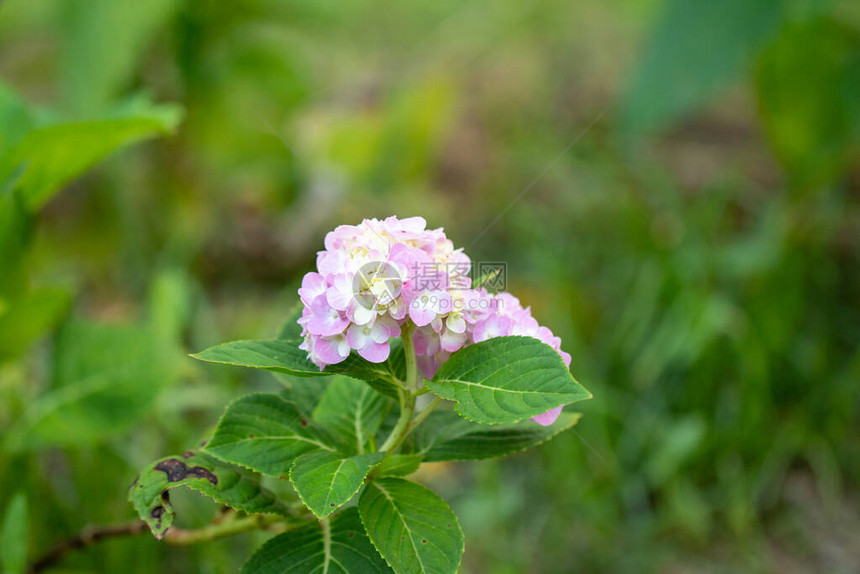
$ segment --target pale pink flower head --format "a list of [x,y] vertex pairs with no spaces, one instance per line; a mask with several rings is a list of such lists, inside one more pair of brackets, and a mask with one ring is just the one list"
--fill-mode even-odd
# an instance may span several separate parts
[[[298,292],[304,306],[300,323],[305,340],[302,348],[307,351],[310,359],[321,368],[345,360],[351,349],[370,362],[383,362],[390,356],[390,339],[399,337],[401,327],[407,320],[418,326],[425,326],[446,317],[452,307],[447,270],[449,261],[458,261],[462,272],[465,255],[455,250],[442,229],[428,230],[424,219],[420,217],[402,219],[392,216],[384,220],[368,219],[357,225],[341,225],[325,236],[325,249],[317,255],[317,270],[306,275]],[[437,288],[417,288],[418,282],[429,274],[440,274]],[[451,348],[453,343],[446,341],[446,347]]]
[[[326,235],[325,250],[318,252],[316,272],[307,273],[298,292],[304,307],[299,321],[304,339],[300,347],[320,369],[344,361],[353,351],[369,362],[379,363],[389,359],[391,339],[399,338],[404,325],[409,321],[413,329],[413,342],[420,370],[425,377],[432,377],[451,354],[466,346],[500,336],[517,335],[533,337],[552,347],[569,367],[571,356],[561,350],[561,340],[534,319],[529,308],[524,308],[516,297],[506,293],[491,294],[482,288],[471,288],[471,259],[448,239],[442,229],[427,229],[425,220],[419,216],[402,219],[392,216],[383,220],[367,219],[356,225],[341,225]],[[542,425],[551,425],[562,411],[560,406],[531,419]]]

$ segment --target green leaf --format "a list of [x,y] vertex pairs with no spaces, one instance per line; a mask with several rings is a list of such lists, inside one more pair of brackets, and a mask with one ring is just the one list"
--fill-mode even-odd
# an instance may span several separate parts
[[391,406],[391,401],[375,392],[366,383],[344,376],[335,376],[331,382],[313,412],[313,419],[331,435],[343,452],[361,454],[365,452]]
[[109,154],[132,143],[170,132],[178,123],[180,115],[177,107],[161,106],[144,110],[134,109],[134,115],[52,125],[31,130],[15,145],[0,156],[0,179],[7,177],[20,165],[25,164],[27,169],[19,181],[21,196],[30,211],[36,211],[67,183],[87,170]]
[[[280,330],[277,340],[237,341],[216,346],[191,356],[204,361],[262,369],[285,375],[303,378],[343,374],[365,381],[379,393],[398,400],[399,381],[405,380],[405,354],[400,340],[391,340],[391,352],[388,360],[380,364],[370,363],[353,352],[343,363],[329,366],[323,371],[307,359],[307,353],[297,348],[302,342],[301,327],[296,321],[301,315],[300,304],[291,314]],[[288,385],[292,386],[293,381],[287,381]]]
[[723,0],[719,2],[691,2],[687,0],[668,0],[643,50],[641,59],[633,68],[635,72],[623,104],[623,119],[626,128],[635,133],[651,132],[660,129],[691,112],[724,89],[744,72],[759,48],[776,29],[781,20],[780,2],[773,0]]
[[290,478],[295,489],[302,501],[320,518],[324,518],[351,499],[361,486],[370,469],[382,459],[384,453],[371,453],[349,457],[329,452],[309,452],[297,458],[290,472]]
[[760,114],[772,147],[796,186],[806,188],[825,185],[840,177],[856,158],[860,145],[860,58],[860,33],[836,21],[821,19],[786,26],[773,44],[764,51],[758,64],[756,82]]
[[322,396],[326,391],[333,378],[328,376],[310,377],[291,377],[284,375],[277,375],[285,387],[284,393],[291,401],[295,402],[302,412],[307,414],[309,418],[320,401]]
[[323,372],[307,358],[307,353],[297,347],[302,343],[301,328],[297,321],[301,314],[301,306],[297,306],[282,327],[276,339],[235,341],[217,345],[191,356],[202,361],[261,369],[299,377],[317,377],[330,374]]
[[0,563],[3,567],[4,574],[24,574],[27,564],[29,516],[27,500],[23,492],[19,492],[10,501],[5,511],[0,534]]
[[591,394],[576,382],[557,352],[547,345],[531,337],[509,336],[490,339],[457,351],[439,370],[432,380],[425,384],[440,397],[457,402],[456,409],[463,416],[472,421],[489,424],[518,422],[559,406],[590,398]]
[[24,413],[3,436],[3,447],[12,451],[60,445],[89,445],[105,439],[115,437],[132,426],[153,408],[159,392],[177,380],[179,372],[178,355],[175,348],[167,347],[145,325],[135,324],[118,325],[93,323],[76,320],[67,323],[59,332],[55,347],[54,381],[53,388],[33,401]]
[[372,546],[365,533],[356,509],[351,507],[329,521],[312,523],[276,536],[263,545],[242,568],[242,574],[381,574],[391,573],[390,569]]
[[398,353],[397,348],[393,343],[391,356],[388,361],[378,364],[371,363],[353,354],[340,364],[328,366],[322,373],[318,367],[308,360],[306,352],[298,348],[300,341],[283,339],[235,341],[218,345],[191,356],[202,361],[255,368],[300,377],[340,374],[345,374],[366,381],[378,391],[390,396],[397,396],[398,379],[405,378],[405,363],[402,356],[402,348]]
[[248,367],[303,377],[318,376],[323,374],[318,367],[308,360],[306,352],[298,348],[298,344],[294,341],[278,339],[266,340],[240,340],[217,345],[191,356],[196,359],[208,362],[238,366]]
[[[377,467],[374,472],[375,476],[379,478],[390,476],[406,476],[418,470],[424,456],[412,454],[397,454],[385,458]],[[463,420],[458,417],[459,420]]]
[[286,476],[296,458],[305,453],[313,451],[334,451],[329,442],[304,415],[295,403],[278,394],[253,394],[238,399],[228,406],[218,425],[212,440],[206,445],[206,451],[225,461],[234,463],[262,473],[274,476]]
[[398,574],[428,573],[439,574],[455,573],[459,566],[464,548],[464,537],[455,514],[439,496],[425,487],[401,478],[382,478],[369,483],[359,499],[359,513],[368,535],[376,548]]
[[556,422],[546,427],[530,421],[513,424],[487,426],[469,422],[451,411],[436,411],[429,416],[409,438],[406,448],[423,456],[425,462],[472,460],[491,458],[521,451],[549,440],[557,434],[574,426],[581,417],[581,413],[570,413],[562,412]]
[[211,498],[220,504],[252,514],[272,514],[291,515],[290,510],[276,498],[275,494],[261,486],[258,479],[242,469],[222,462],[202,452],[189,451],[180,456],[166,457],[145,468],[130,487],[128,496],[129,500],[157,538],[161,539],[173,522],[175,513],[169,501],[168,490],[182,486],[193,489]]

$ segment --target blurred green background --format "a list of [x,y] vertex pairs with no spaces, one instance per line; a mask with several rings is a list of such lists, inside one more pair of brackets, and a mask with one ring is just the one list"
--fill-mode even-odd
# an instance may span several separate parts
[[[278,389],[273,376],[194,363],[186,354],[229,339],[270,337],[285,319],[301,275],[312,268],[326,230],[367,217],[423,215],[478,261],[507,261],[509,288],[563,339],[575,376],[595,394],[579,426],[540,448],[501,460],[432,466],[418,476],[450,500],[466,531],[465,573],[857,573],[860,567],[860,13],[857,1],[773,0],[400,1],[2,0],[0,12],[0,517],[6,516],[0,543],[7,572],[86,526],[133,519],[125,489],[146,463],[194,444],[209,432],[227,401],[251,389]],[[191,548],[166,547],[147,535],[103,543],[69,556],[53,573],[234,573],[264,535],[248,535]],[[195,494],[175,495],[181,527],[205,524],[215,510]]]

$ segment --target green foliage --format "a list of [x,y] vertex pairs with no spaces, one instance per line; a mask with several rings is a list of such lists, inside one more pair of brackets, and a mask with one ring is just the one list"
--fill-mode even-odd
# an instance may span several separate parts
[[330,452],[334,450],[323,435],[298,407],[283,394],[255,394],[240,398],[229,405],[219,423],[214,435],[206,446],[206,451],[223,460],[237,464],[258,472],[274,476],[286,476],[295,458],[307,452],[323,450]]
[[162,539],[174,521],[175,511],[170,502],[169,491],[178,487],[188,487],[201,493],[222,505],[249,513],[291,515],[290,509],[269,490],[261,486],[258,478],[232,465],[226,464],[200,451],[187,451],[183,455],[164,458],[145,468],[129,488],[129,500],[157,538]]
[[344,376],[336,376],[329,384],[313,411],[313,420],[326,430],[343,452],[361,454],[374,448],[374,438],[391,406],[391,401],[384,396],[374,392],[366,383]]
[[0,523],[0,564],[3,574],[24,574],[26,571],[29,542],[28,532],[29,528],[29,516],[27,500],[25,494],[19,491],[9,502],[3,515],[3,519]]
[[[120,524],[134,517],[124,487],[150,461],[210,437],[219,408],[244,392],[281,390],[262,370],[214,368],[179,358],[169,381],[138,379],[133,394],[119,375],[119,399],[97,400],[26,437],[33,407],[70,384],[83,394],[100,371],[117,368],[102,358],[58,387],[58,351],[124,356],[102,338],[69,346],[64,329],[73,323],[143,330],[185,354],[223,341],[268,337],[288,318],[301,274],[310,268],[326,230],[364,217],[421,214],[479,261],[507,261],[509,288],[559,335],[596,400],[576,405],[586,414],[576,428],[513,458],[421,465],[415,447],[440,417],[467,441],[502,430],[537,439],[544,429],[529,421],[489,426],[464,420],[445,402],[365,479],[412,475],[444,496],[470,535],[462,574],[498,573],[821,572],[859,570],[850,544],[860,475],[857,398],[860,261],[858,226],[856,39],[860,26],[858,2],[825,0],[691,2],[398,2],[381,11],[375,2],[230,2],[2,0],[0,9],[0,158],[36,130],[134,117],[128,98],[143,90],[155,102],[178,102],[189,114],[175,136],[105,156],[108,161],[33,212],[17,184],[27,165],[5,165],[0,187],[0,348],[0,442],[18,442],[15,455],[0,447],[0,510],[21,490],[28,500],[30,560],[90,525]],[[52,572],[236,572],[268,533],[179,548],[144,536],[100,543],[66,554]],[[322,395],[337,378],[314,370],[310,377],[276,374],[291,399],[345,457],[359,452],[313,416]],[[209,528],[213,505],[183,487],[171,496],[183,528]],[[394,402],[406,376],[401,347],[393,371],[371,383]],[[401,413],[393,406],[363,449],[377,451]],[[283,501],[297,502],[286,478],[261,480]],[[294,545],[288,540],[269,557],[289,572]],[[386,571],[382,560],[364,538],[369,572]],[[67,292],[66,305],[37,303],[46,291]],[[323,532],[308,510],[304,528],[321,542]],[[348,502],[329,518],[334,523],[355,511]],[[320,571],[324,543],[306,566]],[[446,456],[477,452],[452,442]],[[356,517],[348,544],[365,532]],[[121,396],[143,396],[140,410]],[[618,148],[632,134],[642,145]],[[270,529],[295,527],[287,518]]]
[[70,307],[72,296],[67,290],[52,288],[35,288],[17,298],[5,312],[0,312],[0,361],[18,356],[31,346],[36,340],[58,324]]
[[423,460],[423,456],[410,454],[397,454],[387,457],[373,470],[376,477],[394,476],[396,477],[409,475],[418,470]]
[[63,122],[56,119],[36,119],[40,114],[30,108],[0,81],[0,116],[3,120],[4,131],[0,138],[0,212],[0,251],[3,255],[3,264],[0,270],[0,299],[3,303],[0,313],[0,362],[21,355],[39,338],[58,324],[70,307],[71,294],[63,288],[30,288],[28,262],[33,214],[64,186],[112,152],[141,140],[168,133],[177,125],[180,115],[178,108],[170,106],[153,106],[141,99],[132,100],[100,118],[86,121]]
[[[10,301],[25,294],[27,287],[26,255],[32,227],[32,220],[18,194],[14,192],[14,188],[23,170],[19,168],[0,189],[0,250],[4,255],[3,264],[0,268],[0,298]],[[5,329],[2,333],[9,333]]]
[[726,0],[719,2],[690,2],[683,0],[667,0],[633,74],[633,80],[625,96],[623,111],[626,129],[639,134],[657,130],[693,111],[738,78],[750,64],[757,50],[776,29],[781,19],[781,3],[777,0]]
[[4,83],[0,82],[0,121],[4,127],[0,135],[0,151],[10,148],[37,124],[36,114],[27,104]]
[[362,454],[348,457],[328,452],[309,452],[297,458],[290,471],[290,479],[300,498],[311,511],[319,518],[325,518],[351,499],[358,491],[371,468],[382,460],[383,454],[379,453]]
[[799,188],[810,188],[829,183],[842,174],[860,149],[860,104],[856,95],[860,89],[860,34],[857,30],[827,19],[817,19],[809,22],[793,23],[785,27],[774,42],[762,53],[757,69],[756,84],[761,116],[775,152]]
[[457,402],[456,411],[469,420],[489,424],[517,422],[545,412],[551,408],[581,400],[591,398],[590,394],[576,382],[558,354],[553,349],[537,340],[526,337],[498,337],[469,346],[455,353],[426,385],[440,397]]
[[208,362],[261,369],[290,375],[307,377],[320,375],[320,369],[307,359],[307,353],[298,349],[296,340],[272,339],[266,340],[235,341],[212,347],[191,356],[197,359]]
[[64,123],[37,128],[28,132],[19,142],[0,155],[0,179],[7,177],[19,166],[25,165],[26,169],[19,182],[20,194],[29,209],[35,211],[44,205],[58,190],[112,152],[133,143],[159,135],[167,134],[177,125],[180,115],[178,109],[171,107],[148,107],[121,112],[118,116],[95,120]]
[[581,413],[562,413],[556,422],[546,427],[530,422],[511,424],[487,426],[472,423],[459,417],[451,411],[438,411],[431,414],[425,422],[416,431],[408,448],[423,457],[424,462],[486,459],[510,454],[541,444],[563,431],[573,427],[581,417]]
[[92,323],[84,321],[70,321],[63,328],[57,339],[53,387],[33,401],[26,411],[4,435],[2,446],[12,451],[60,445],[89,445],[128,430],[151,410],[161,390],[171,385],[179,377],[176,349],[163,340],[147,323],[126,325]]
[[114,2],[110,0],[90,0],[86,10],[63,3],[59,16],[61,41],[61,74],[60,81],[64,99],[69,107],[79,113],[90,113],[107,107],[129,82],[144,49],[160,27],[164,25],[178,5],[173,0],[152,0],[145,2]]
[[359,501],[361,519],[374,546],[398,574],[442,572],[457,572],[464,548],[464,538],[457,518],[445,502],[429,489],[401,478],[384,478],[373,482],[366,488]]
[[[335,553],[336,541],[355,537],[354,510],[341,508],[357,495],[362,524],[374,546],[397,574],[416,572],[455,572],[459,568],[464,542],[457,518],[444,501],[429,489],[399,477],[414,473],[423,462],[488,458],[515,452],[545,441],[576,423],[580,415],[565,415],[549,428],[530,423],[486,427],[464,419],[451,412],[432,412],[442,401],[438,398],[425,407],[427,411],[413,417],[419,382],[411,339],[403,338],[401,346],[413,368],[398,382],[399,416],[379,448],[376,439],[392,402],[368,383],[342,375],[335,376],[319,393],[300,385],[278,393],[248,395],[229,404],[204,452],[163,459],[147,468],[132,488],[130,498],[155,535],[162,537],[174,518],[165,493],[171,486],[188,485],[224,504],[251,513],[270,511],[275,498],[253,481],[240,482],[232,464],[279,478],[289,478],[300,500],[321,521],[319,526],[312,523],[279,536],[263,546],[245,566],[244,572],[280,572],[286,568],[333,569],[345,572],[361,571],[379,558],[362,550],[365,532]],[[558,354],[546,345],[529,337],[507,337],[494,344],[481,343],[455,353],[432,384],[427,382],[429,390],[447,389],[439,381],[456,385],[475,380],[487,388],[537,394],[526,406],[541,405],[543,409],[588,395],[572,378]],[[196,356],[204,360],[254,367],[297,375],[298,340],[282,338],[270,341],[221,345]],[[417,428],[403,455],[395,452]],[[324,385],[319,379],[304,379],[310,385]],[[231,472],[230,490],[221,489]],[[509,403],[524,412],[523,403]],[[292,400],[293,393],[299,397],[301,405]],[[282,337],[292,329],[282,329]]]
[[262,546],[242,568],[242,574],[297,574],[323,572],[343,574],[377,574],[391,571],[374,549],[365,533],[356,509],[352,508],[339,514],[328,522],[310,523],[298,529],[278,535]]
[[299,341],[295,339],[271,339],[266,340],[236,341],[215,346],[191,356],[200,360],[215,363],[255,368],[300,377],[307,377],[331,374],[345,374],[371,383],[374,388],[390,396],[396,396],[396,388],[403,375],[402,351],[393,350],[387,362],[377,364],[371,363],[353,354],[343,363],[329,366],[323,372],[307,359],[307,353],[297,348]]

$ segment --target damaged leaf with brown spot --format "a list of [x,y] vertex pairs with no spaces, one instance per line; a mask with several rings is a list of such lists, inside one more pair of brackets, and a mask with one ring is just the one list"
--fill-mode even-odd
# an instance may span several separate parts
[[184,486],[202,493],[220,504],[249,513],[291,515],[290,510],[270,491],[261,486],[258,479],[252,474],[233,465],[220,461],[205,453],[197,451],[187,451],[183,455],[168,457],[155,462],[142,471],[129,490],[129,500],[157,538],[162,539],[173,522],[175,514],[169,499],[169,491],[175,487]]

